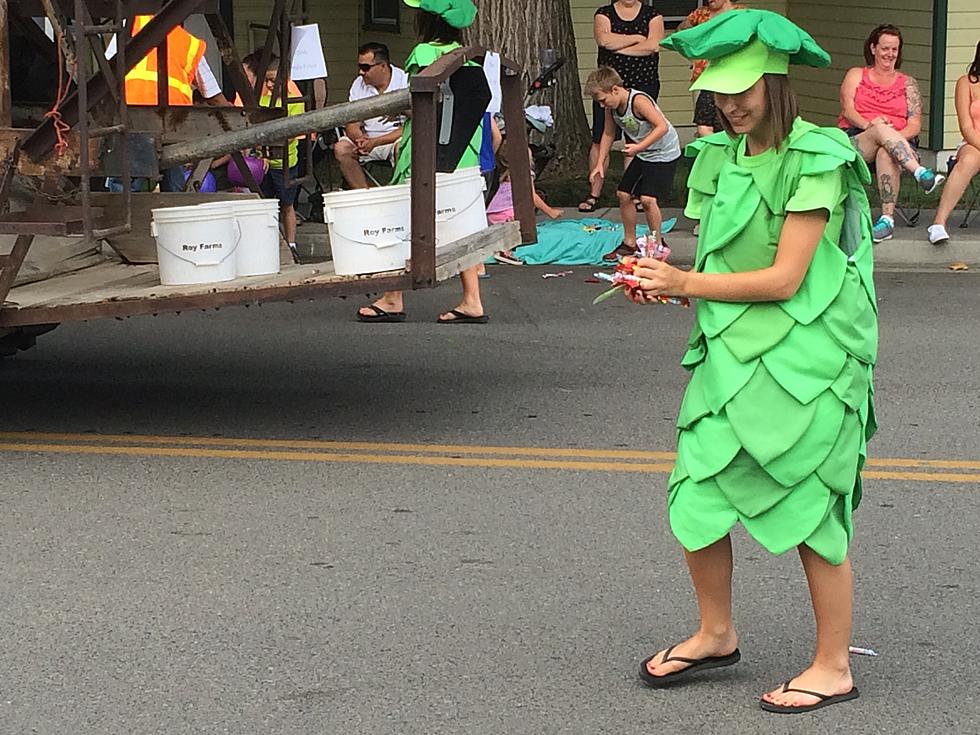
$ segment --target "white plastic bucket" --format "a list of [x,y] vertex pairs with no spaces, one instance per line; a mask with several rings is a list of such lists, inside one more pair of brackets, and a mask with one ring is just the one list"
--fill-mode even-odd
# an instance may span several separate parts
[[478,167],[457,170],[452,173],[436,173],[436,249],[441,250],[462,238],[486,229],[488,225],[484,200],[484,194],[486,183]]
[[409,184],[327,193],[323,195],[324,217],[328,227],[330,243],[335,272],[340,275],[354,275],[404,269],[411,250],[411,210]]
[[160,277],[162,285],[181,285],[229,281],[236,277],[236,263],[235,252],[242,237],[230,205],[207,207],[189,206],[152,209],[151,234],[156,240]]
[[277,274],[280,270],[279,202],[273,199],[238,199],[197,205],[201,209],[227,206],[231,206],[239,229],[242,234],[236,255],[236,273],[239,277]]

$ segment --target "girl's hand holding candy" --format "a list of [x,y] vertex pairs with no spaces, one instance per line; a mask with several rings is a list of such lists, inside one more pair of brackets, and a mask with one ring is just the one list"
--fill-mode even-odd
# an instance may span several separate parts
[[632,273],[641,279],[635,290],[639,291],[650,301],[655,300],[659,296],[688,296],[687,284],[691,273],[679,269],[653,258],[640,258],[633,264]]

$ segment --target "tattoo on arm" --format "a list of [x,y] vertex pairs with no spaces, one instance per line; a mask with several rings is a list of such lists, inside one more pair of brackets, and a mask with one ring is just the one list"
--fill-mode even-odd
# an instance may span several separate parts
[[897,199],[896,193],[894,189],[890,175],[886,173],[878,176],[881,205],[896,203]]
[[904,167],[911,161],[915,161],[914,157],[911,153],[910,145],[902,139],[898,140],[889,140],[884,143],[884,148],[898,165]]
[[921,116],[922,112],[922,99],[917,82],[914,78],[908,77],[906,85],[906,92],[908,109],[907,110],[907,117],[910,118]]

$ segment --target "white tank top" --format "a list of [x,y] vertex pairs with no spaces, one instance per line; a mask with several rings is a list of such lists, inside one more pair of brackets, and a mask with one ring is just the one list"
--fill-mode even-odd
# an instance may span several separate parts
[[[659,110],[657,103],[648,94],[635,89],[631,89],[629,95],[625,111],[621,116],[617,110],[612,110],[612,116],[615,122],[632,142],[641,142],[653,129],[651,122],[636,116],[633,109],[636,96],[641,95],[645,97]],[[676,160],[681,154],[678,135],[672,124],[668,121],[668,129],[665,135],[644,151],[639,152],[636,157],[647,162],[668,162]]]

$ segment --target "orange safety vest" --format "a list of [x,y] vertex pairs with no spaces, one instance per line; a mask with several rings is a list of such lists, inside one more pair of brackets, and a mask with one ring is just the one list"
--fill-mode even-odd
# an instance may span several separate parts
[[[178,25],[167,35],[167,46],[168,58],[167,69],[169,90],[168,99],[169,105],[188,106],[193,103],[193,89],[191,84],[195,77],[197,68],[205,53],[206,43],[189,33]],[[127,103],[133,105],[150,105],[154,106],[158,105],[157,57],[158,51],[154,49],[126,74],[125,81],[125,94]],[[153,15],[137,15],[134,21],[131,32],[134,36],[152,19]]]

